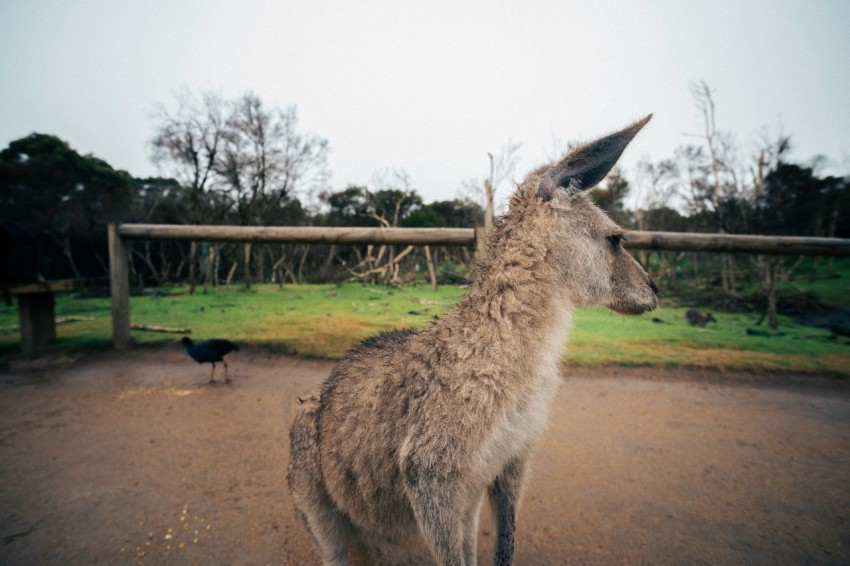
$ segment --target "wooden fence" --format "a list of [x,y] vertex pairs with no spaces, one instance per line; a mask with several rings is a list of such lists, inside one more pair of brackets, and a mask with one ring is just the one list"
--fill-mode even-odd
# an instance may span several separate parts
[[[130,343],[129,277],[127,241],[142,240],[213,241],[290,244],[356,244],[474,246],[479,253],[484,243],[484,228],[362,228],[290,227],[264,227],[189,225],[113,224],[108,227],[111,286],[113,342],[116,348],[124,348]],[[628,231],[624,244],[628,249],[725,253],[744,253],[766,255],[802,255],[850,257],[850,239],[800,237],[637,231]]]

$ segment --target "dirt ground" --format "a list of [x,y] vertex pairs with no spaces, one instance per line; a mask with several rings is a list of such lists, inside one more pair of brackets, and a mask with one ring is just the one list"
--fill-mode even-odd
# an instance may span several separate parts
[[[296,397],[314,389],[329,372],[333,363],[299,359],[250,350],[234,353],[229,360],[233,385],[207,385],[208,366],[198,366],[177,346],[97,353],[81,358],[6,363],[0,370],[0,564],[318,564],[308,535],[297,522],[285,484],[288,449],[287,432]],[[566,369],[549,431],[533,462],[533,475],[520,509],[516,564],[850,564],[850,385],[825,379],[612,368],[604,370]],[[380,545],[374,551],[387,564],[430,564],[424,548]],[[493,529],[485,506],[480,527],[479,563],[492,562]]]

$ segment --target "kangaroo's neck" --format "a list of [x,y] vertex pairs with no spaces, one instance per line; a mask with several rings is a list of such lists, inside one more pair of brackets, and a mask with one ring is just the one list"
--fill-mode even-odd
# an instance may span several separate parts
[[566,338],[572,307],[566,294],[557,283],[554,276],[542,262],[526,256],[527,260],[521,263],[498,261],[493,262],[471,287],[465,299],[458,307],[460,317],[478,321],[478,338],[494,347],[519,349],[516,354],[526,356],[546,356],[554,349],[560,351]]
[[466,296],[446,317],[435,324],[428,333],[439,352],[438,358],[456,367],[460,373],[473,374],[482,371],[500,375],[500,379],[523,379],[555,375],[567,335],[572,306],[563,274],[555,264],[553,251],[559,244],[557,219],[550,208],[541,203],[536,191],[520,188],[513,196],[508,211],[489,235],[485,256],[478,266],[474,280]]
[[479,268],[475,279],[466,296],[442,322],[439,332],[447,341],[443,343],[460,358],[471,355],[483,357],[493,369],[505,374],[528,375],[554,371],[561,354],[567,336],[572,308],[568,296],[562,286],[560,274],[547,261],[547,244],[544,238],[523,238],[522,234],[497,234],[490,239],[491,252]]

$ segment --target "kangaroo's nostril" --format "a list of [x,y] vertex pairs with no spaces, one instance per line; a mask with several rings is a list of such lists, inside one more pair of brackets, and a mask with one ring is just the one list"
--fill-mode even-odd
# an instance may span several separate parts
[[658,289],[655,283],[651,280],[649,282],[650,287],[655,295],[659,294],[658,293]]

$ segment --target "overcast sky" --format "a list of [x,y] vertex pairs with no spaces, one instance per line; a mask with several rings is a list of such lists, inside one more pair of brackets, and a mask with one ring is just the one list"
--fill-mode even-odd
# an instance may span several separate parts
[[655,117],[623,156],[627,171],[639,158],[664,159],[702,127],[688,86],[703,79],[715,89],[718,128],[734,131],[743,149],[752,148],[764,126],[791,135],[799,161],[823,153],[840,173],[850,173],[850,3],[846,1],[566,1],[301,1],[135,1],[1,0],[0,5],[0,147],[33,132],[56,134],[82,154],[91,153],[139,178],[159,173],[150,160],[151,116],[158,103],[174,109],[178,90],[214,89],[230,99],[251,90],[270,106],[297,105],[301,128],[329,139],[332,189],[341,190],[349,184],[371,184],[376,172],[392,168],[404,170],[426,201],[454,198],[465,180],[484,177],[488,171],[487,152],[497,152],[509,139],[522,144],[517,177],[557,152],[556,145],[605,134],[653,111]]

